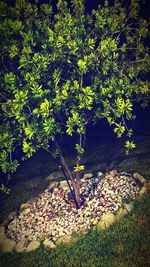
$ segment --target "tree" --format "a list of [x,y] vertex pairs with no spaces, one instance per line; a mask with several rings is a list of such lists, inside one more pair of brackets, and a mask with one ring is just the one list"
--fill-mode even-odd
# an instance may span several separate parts
[[[130,138],[133,130],[128,128],[127,122],[134,118],[133,107],[133,102],[140,102],[142,106],[148,103],[150,91],[148,81],[143,78],[149,67],[150,60],[145,40],[148,35],[148,21],[139,17],[139,0],[123,1],[109,1],[105,0],[103,5],[99,5],[97,9],[87,15],[83,0],[72,0],[69,7],[66,1],[58,0],[56,15],[51,4],[32,4],[24,0],[16,0],[15,4],[9,5],[2,1],[0,2],[1,22],[0,26],[1,46],[1,100],[1,113],[2,117],[1,134],[1,165],[3,172],[9,174],[15,171],[19,162],[14,158],[17,147],[21,148],[25,158],[31,157],[38,149],[42,148],[51,153],[59,160],[75,200],[76,207],[80,208],[80,175],[84,167],[81,163],[82,156],[84,152],[84,144],[87,125],[92,124],[103,118],[107,119],[108,123],[113,126],[118,138],[127,133],[128,139],[125,144],[127,152],[136,146]],[[74,170],[69,169],[61,149],[60,136],[65,134],[76,137],[76,156]],[[6,190],[3,184],[1,189]]]

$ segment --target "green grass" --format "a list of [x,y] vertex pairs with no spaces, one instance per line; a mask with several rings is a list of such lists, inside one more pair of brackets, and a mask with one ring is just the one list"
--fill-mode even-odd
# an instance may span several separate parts
[[107,230],[92,229],[84,236],[79,236],[78,240],[73,245],[59,245],[53,250],[47,250],[41,245],[39,249],[33,252],[24,254],[14,253],[3,254],[0,258],[0,267],[119,267],[146,267],[150,266],[150,194],[148,193],[140,199],[136,201],[134,209],[131,214],[127,215],[119,221],[115,223]]

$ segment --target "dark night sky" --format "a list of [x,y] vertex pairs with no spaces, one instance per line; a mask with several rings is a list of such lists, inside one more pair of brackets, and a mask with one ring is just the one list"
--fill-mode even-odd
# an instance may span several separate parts
[[[148,0],[144,0],[139,1],[141,2],[141,12],[140,12],[142,16],[142,17],[149,18],[150,10],[150,1]],[[86,11],[89,12],[93,9],[96,9],[99,3],[100,4],[104,2],[104,0],[85,0]],[[39,4],[43,3],[47,3],[50,1],[48,0],[41,0],[37,2],[41,3]],[[53,3],[56,8],[57,1],[58,0],[52,0],[51,2]],[[66,0],[70,5],[71,0]],[[114,1],[110,0],[109,3],[113,2]],[[125,4],[127,0],[124,0],[124,2]]]
[[[150,1],[148,0],[140,0],[141,5],[141,9],[140,13],[142,16],[143,17],[147,19],[150,17],[149,15],[150,13]],[[89,12],[93,9],[96,9],[98,5],[99,4],[103,4],[104,0],[85,0],[86,11]],[[56,12],[56,7],[58,0],[38,0],[38,3],[39,5],[43,3],[47,3],[51,2],[52,3],[54,7],[54,11]],[[12,4],[16,2],[16,0],[4,0],[8,3],[10,3]],[[32,3],[33,3],[36,1],[34,0],[26,0]],[[72,0],[66,0],[70,5],[71,1]],[[113,0],[109,0],[109,3],[113,3]],[[125,2],[129,0],[124,0],[124,3],[127,3]]]

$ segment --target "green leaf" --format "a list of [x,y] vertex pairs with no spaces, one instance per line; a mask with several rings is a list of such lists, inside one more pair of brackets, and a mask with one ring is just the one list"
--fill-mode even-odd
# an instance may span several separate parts
[[78,165],[74,167],[74,172],[79,172],[84,170],[85,166],[83,165]]
[[58,36],[56,43],[56,47],[61,48],[63,46],[64,42],[64,40],[62,36]]
[[23,142],[23,152],[26,153],[30,150],[30,147],[31,143],[27,143],[25,139]]
[[136,149],[136,144],[132,141],[127,140],[124,146],[126,149],[126,154],[128,154],[130,150],[134,149],[135,147]]
[[115,123],[116,127],[114,128],[114,132],[117,133],[117,137],[120,138],[125,131],[125,126],[123,125],[120,124],[122,123],[117,124],[119,123]]
[[28,158],[31,157],[36,150],[36,149],[32,144],[31,142],[27,142],[26,140],[23,140],[23,148],[22,146],[23,151],[27,156]]
[[45,98],[44,103],[43,101],[40,105],[40,111],[43,117],[48,117],[52,110],[53,109],[49,109],[51,108],[51,104],[50,101],[49,101],[46,99]]
[[38,115],[40,111],[38,110],[40,109],[37,108],[33,109],[32,114],[34,115]]
[[133,133],[133,130],[131,129],[129,129],[127,135],[129,137],[131,137]]
[[19,50],[17,46],[14,44],[13,44],[10,49],[9,52],[10,59],[11,58],[13,58],[18,55]]
[[61,74],[62,71],[58,68],[56,68],[53,73],[53,77],[55,85],[57,86],[60,80]]
[[78,66],[80,71],[82,72],[80,73],[86,73],[87,67],[87,62],[83,60],[80,59],[77,63]]
[[33,124],[28,124],[28,125],[24,130],[26,135],[29,139],[33,139],[32,138],[35,132],[35,125]]
[[15,82],[15,75],[11,72],[8,73],[7,71],[4,76],[4,80],[7,85],[8,83],[8,86],[13,83]]
[[4,185],[3,183],[0,188],[0,192],[1,191],[4,193],[9,194],[10,193],[10,189],[5,186]]
[[43,123],[43,127],[46,134],[49,135],[53,133],[55,121],[53,118],[49,118]]
[[84,149],[78,144],[76,144],[76,149],[78,153],[79,154],[83,154],[84,153]]
[[53,149],[52,151],[51,149],[51,154],[54,159],[56,159],[57,158],[59,154],[59,150],[57,149]]

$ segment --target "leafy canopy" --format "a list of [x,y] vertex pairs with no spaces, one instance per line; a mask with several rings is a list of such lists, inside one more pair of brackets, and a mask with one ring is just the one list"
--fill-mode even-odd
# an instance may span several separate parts
[[[56,136],[65,134],[82,136],[85,132],[87,125],[103,118],[107,119],[108,123],[114,127],[114,131],[120,138],[124,133],[131,137],[133,131],[127,127],[127,121],[134,118],[133,109],[133,103],[139,100],[142,105],[148,104],[150,90],[148,81],[144,78],[149,69],[150,61],[148,49],[145,44],[145,39],[148,35],[149,22],[139,17],[139,0],[132,0],[129,5],[125,5],[123,1],[114,1],[113,5],[105,0],[104,5],[100,5],[89,14],[85,13],[84,0],[72,0],[72,5],[70,9],[65,1],[59,0],[57,4],[57,14],[53,13],[53,6],[49,4],[36,5],[24,0],[16,0],[15,5],[9,5],[4,1],[0,1],[0,14],[1,72],[0,76],[1,84],[1,115],[2,119],[0,140],[1,144],[0,163],[3,171],[9,173],[16,170],[18,163],[14,158],[15,152],[19,145],[25,156],[29,157],[40,148],[51,150],[51,145]],[[81,155],[85,149],[80,141],[76,146],[77,154]],[[125,145],[127,151],[135,147],[134,141],[129,139]],[[77,165],[75,171],[83,169],[85,167]],[[54,152],[56,157],[58,151]]]

